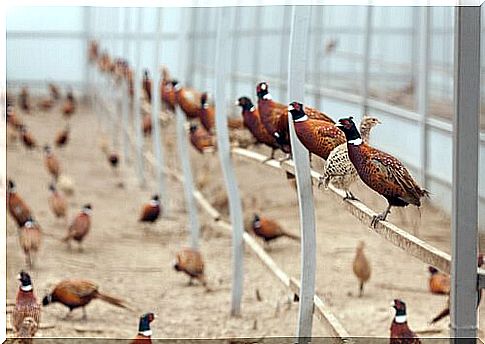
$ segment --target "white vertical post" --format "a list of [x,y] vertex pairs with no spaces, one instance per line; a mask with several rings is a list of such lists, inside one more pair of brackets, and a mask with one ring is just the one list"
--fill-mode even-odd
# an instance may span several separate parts
[[[114,112],[111,117],[112,125],[112,146],[115,151],[118,147],[118,132],[119,124],[120,106],[121,99],[119,96],[119,91],[116,84],[114,74],[108,74],[109,89],[110,93],[112,102],[114,106],[112,108]],[[118,9],[113,7],[114,8],[110,8],[113,17],[111,25],[112,25],[110,34],[112,50],[111,55],[112,61],[113,63],[116,56],[116,48],[115,27],[117,31],[119,24],[119,14]]]
[[229,25],[229,8],[225,7],[219,7],[217,18],[218,22],[216,43],[215,60],[216,71],[215,86],[216,126],[217,132],[217,146],[227,190],[229,201],[231,223],[232,225],[233,265],[232,288],[231,316],[239,316],[241,312],[241,303],[243,287],[243,256],[244,252],[243,241],[243,234],[244,230],[242,208],[239,190],[231,158],[230,149],[229,137],[227,124],[225,91],[227,78],[226,77],[226,69],[228,64],[229,52],[227,48],[228,44],[228,34],[226,29]]
[[[128,133],[129,125],[128,126],[129,118],[129,84],[127,79],[123,78],[121,86],[122,98],[122,123],[123,151],[124,163],[130,163],[130,154]],[[127,8],[124,8],[124,24],[122,32],[124,37],[123,42],[123,47],[122,49],[123,57],[126,61],[128,58],[128,49],[130,41],[127,37],[126,39],[126,34],[129,33],[130,21],[130,15],[131,11]]]
[[[186,121],[185,116],[179,105],[176,108],[176,131],[178,151],[182,167],[183,176],[184,184],[183,182],[186,207],[189,217],[189,223],[191,235],[191,247],[195,249],[199,249],[199,235],[200,229],[197,210],[193,194],[194,190],[193,179],[191,168],[187,137],[187,131],[185,128]],[[188,67],[187,40],[187,26],[188,8],[181,8],[182,13],[181,17],[182,17],[178,40],[180,55],[180,66],[179,71],[180,75],[185,75]]]
[[160,63],[159,53],[160,47],[160,37],[162,28],[161,25],[162,9],[161,7],[157,9],[157,24],[156,28],[154,56],[151,74],[153,75],[151,89],[152,99],[151,110],[153,150],[156,158],[156,178],[158,182],[158,188],[164,211],[167,213],[168,200],[166,194],[167,190],[165,186],[165,176],[163,172],[163,168],[165,164],[164,154],[161,145],[160,118],[160,96],[161,92],[160,85],[160,69],[159,71]]
[[477,334],[477,289],[478,285],[477,266],[478,228],[478,164],[480,96],[480,49],[481,11],[480,7],[455,7],[455,16],[454,102],[455,110],[453,128],[453,170],[452,233],[451,308],[451,337],[455,337],[454,343],[475,343]]
[[[252,74],[254,78],[254,85],[261,81],[259,73],[260,73],[260,63],[259,61],[261,57],[260,51],[261,51],[261,34],[255,34],[254,37],[253,48],[252,46],[253,54],[252,69]],[[261,28],[261,24],[262,12],[265,8],[263,6],[259,6],[254,9],[255,12],[253,26],[254,30]]]
[[[297,331],[298,343],[309,343],[312,335],[313,309],[313,304],[315,289],[316,245],[315,218],[311,176],[308,150],[301,144],[296,135],[291,115],[289,113],[289,125],[292,149],[292,154],[295,164],[296,177],[298,193],[300,221],[300,228],[302,236],[301,249],[301,283],[298,326]],[[304,91],[307,55],[307,38],[309,29],[311,6],[293,6],[290,40],[288,78],[288,102],[297,101],[304,102]]]
[[419,10],[419,50],[418,48],[419,56],[417,91],[417,110],[421,117],[420,127],[421,135],[421,165],[420,163],[421,184],[425,189],[427,185],[428,147],[427,123],[428,113],[428,92],[429,70],[429,46],[430,42],[429,38],[430,32],[430,9],[427,7],[421,7]]
[[366,6],[366,21],[364,37],[364,49],[363,68],[362,91],[362,102],[361,106],[362,110],[362,114],[365,115],[368,113],[368,108],[369,86],[370,81],[369,79],[370,63],[371,43],[373,15],[373,6]]
[[[139,38],[136,42],[136,49],[134,81],[134,100],[133,102],[134,120],[136,143],[137,171],[140,185],[145,186],[144,163],[142,151],[143,147],[143,129],[141,123],[141,108],[140,104],[141,90],[141,76],[142,72],[141,61],[141,41]],[[142,8],[137,8],[138,12],[137,33],[141,33],[143,16]]]

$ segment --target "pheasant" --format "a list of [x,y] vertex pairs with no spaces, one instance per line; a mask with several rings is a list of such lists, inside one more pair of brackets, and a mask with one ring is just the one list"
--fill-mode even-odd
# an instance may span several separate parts
[[60,174],[60,165],[59,161],[52,151],[51,147],[49,145],[45,145],[44,147],[45,157],[45,164],[48,171],[54,179],[55,180],[57,180]]
[[189,281],[189,285],[192,285],[193,278],[201,282],[203,286],[207,288],[207,283],[206,278],[204,272],[204,262],[201,254],[198,250],[190,248],[184,248],[177,253],[173,266],[176,271],[181,271],[186,273],[190,277]]
[[[448,296],[447,302],[447,306],[436,316],[431,320],[431,324],[435,323],[444,318],[450,314],[450,299]],[[477,258],[477,263],[478,267],[482,267],[482,266],[484,262],[484,254],[480,253]],[[478,294],[477,305],[477,309],[480,304],[481,299],[482,295],[482,290],[480,290]]]
[[201,94],[200,101],[201,102],[200,107],[199,113],[200,121],[203,127],[210,133],[212,132],[215,126],[215,110],[214,106],[210,105],[208,101],[208,94],[204,92],[204,93]]
[[9,212],[16,222],[19,227],[22,227],[28,219],[32,217],[32,213],[30,209],[20,196],[18,195],[15,183],[11,180],[8,181],[7,196],[7,204]]
[[214,148],[215,144],[214,137],[209,134],[205,129],[198,126],[194,124],[190,126],[190,141],[193,147],[202,154],[207,150]]
[[144,136],[146,137],[150,135],[152,131],[152,122],[151,115],[149,114],[145,114],[142,119],[142,128]]
[[50,97],[55,101],[59,100],[61,96],[60,93],[59,89],[55,84],[51,83],[49,83],[48,86]]
[[[20,286],[17,293],[15,305],[11,317],[12,326],[15,333],[18,334],[21,329],[25,319],[30,318],[38,325],[40,323],[41,313],[41,307],[34,293],[31,278],[29,274],[23,271],[22,270],[18,276],[18,280],[20,281]],[[35,326],[30,332],[32,337],[39,327]]]
[[158,195],[154,195],[150,201],[150,202],[146,204],[143,206],[139,220],[141,222],[148,222],[153,223],[159,218],[161,211],[161,207]]
[[132,344],[152,344],[151,339],[152,331],[150,327],[150,323],[157,317],[154,313],[146,313],[140,317],[138,329],[138,333],[134,339],[131,343]]
[[189,119],[199,118],[200,104],[200,94],[194,90],[183,87],[179,84],[177,80],[173,80],[171,81],[176,97],[176,101]]
[[390,344],[421,344],[421,342],[417,335],[409,328],[407,323],[406,306],[404,302],[396,298],[392,304],[392,307],[396,310],[396,314],[390,328]]
[[48,202],[51,210],[56,218],[62,218],[66,219],[67,215],[67,202],[65,198],[57,189],[55,185],[56,184],[51,183],[49,186],[50,196],[49,194]]
[[431,266],[429,266],[430,277],[429,280],[429,288],[432,294],[449,294],[450,292],[451,286],[450,279],[449,275],[440,272],[435,268]]
[[84,238],[90,230],[91,222],[90,218],[91,216],[92,208],[90,204],[85,204],[81,211],[73,220],[68,229],[68,235],[62,240],[67,243],[70,248],[70,241],[73,240],[77,241],[79,244],[79,250],[82,251],[82,247],[81,245]]
[[19,242],[20,246],[24,253],[26,258],[26,262],[29,267],[32,267],[33,263],[33,258],[37,253],[40,247],[41,241],[41,229],[38,223],[33,219],[29,218],[22,227],[18,229]]
[[83,319],[87,319],[85,307],[87,305],[94,299],[98,299],[118,307],[130,310],[132,309],[122,299],[100,292],[96,284],[88,280],[82,280],[71,279],[67,280],[60,281],[54,288],[53,291],[45,296],[42,301],[42,305],[46,306],[52,303],[58,302],[69,308],[69,312],[66,317],[66,318],[70,317],[72,310],[76,308],[82,307],[83,313]]
[[256,108],[248,97],[240,97],[235,104],[241,106],[242,110],[242,114],[245,128],[247,127],[258,143],[263,143],[271,148],[271,154],[270,159],[273,159],[275,151],[279,147],[275,137],[269,134],[265,127],[263,125],[261,121],[258,109]]
[[291,113],[294,124],[296,134],[303,145],[312,153],[326,160],[333,149],[346,141],[344,133],[335,126],[332,122],[310,118],[307,114],[301,103],[293,102],[288,107],[288,111]]
[[55,145],[58,147],[62,147],[66,145],[68,143],[69,139],[70,128],[69,125],[66,125],[66,127],[58,132],[55,139]]
[[70,117],[75,112],[76,108],[76,102],[73,94],[72,91],[68,91],[66,97],[66,99],[62,107],[62,111],[65,117]]
[[21,90],[19,97],[20,108],[24,111],[28,113],[30,113],[31,108],[32,108],[30,100],[30,95],[27,87],[23,87]]
[[[288,119],[288,108],[286,105],[273,101],[270,93],[269,92],[269,86],[267,82],[262,82],[257,85],[256,90],[258,98],[258,108],[261,120],[261,121],[268,132],[275,137],[281,150],[287,154],[291,154],[291,146],[289,134]],[[327,115],[309,107],[305,107],[304,110],[309,118],[325,121],[334,124],[335,122]]]
[[35,139],[31,133],[30,133],[25,125],[23,125],[20,127],[20,131],[21,139],[25,147],[30,150],[30,149],[34,149],[37,147],[37,143]]
[[[331,151],[325,163],[323,174],[320,178],[318,186],[324,185],[325,189],[327,189],[330,182],[336,187],[345,191],[346,195],[345,200],[357,200],[350,190],[350,186],[354,183],[358,176],[357,171],[348,157],[347,144],[343,143]],[[375,125],[382,123],[375,117],[364,116],[361,122],[360,131],[363,142],[368,144],[370,132]]]
[[344,131],[347,139],[347,145],[349,158],[356,169],[362,181],[372,189],[387,199],[388,205],[384,212],[373,217],[371,226],[375,227],[379,221],[384,221],[389,213],[392,206],[403,207],[412,204],[418,207],[421,205],[421,198],[429,196],[429,192],[421,188],[414,180],[409,172],[400,161],[391,155],[370,146],[362,141],[361,137],[351,117],[349,118],[340,119],[338,126]]
[[371,275],[371,268],[370,263],[366,256],[364,253],[365,242],[360,241],[356,249],[356,252],[353,263],[353,271],[359,281],[359,297],[363,296],[364,285],[369,279]]
[[259,237],[263,239],[265,243],[267,243],[280,237],[287,237],[296,241],[300,241],[300,236],[290,233],[286,231],[275,221],[269,218],[261,217],[255,213],[251,224],[253,232]]
[[176,101],[176,97],[175,93],[174,88],[170,82],[163,80],[162,83],[161,91],[161,95],[162,103],[164,104],[165,108],[172,112],[173,114],[175,111]]
[[152,98],[151,93],[151,81],[148,70],[144,70],[143,80],[142,83],[142,87],[144,91],[145,96],[148,102],[151,103]]

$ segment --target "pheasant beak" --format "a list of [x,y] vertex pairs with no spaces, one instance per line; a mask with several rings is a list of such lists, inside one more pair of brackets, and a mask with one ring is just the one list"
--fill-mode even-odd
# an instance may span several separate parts
[[391,300],[390,307],[394,307],[393,308],[395,307],[395,303],[396,302],[392,301]]
[[234,105],[238,106],[239,105],[239,101],[237,99],[234,103]]
[[19,273],[17,276],[17,280],[21,280],[21,276]]
[[336,122],[335,127],[339,128],[343,128],[343,125],[341,123],[337,123]]
[[288,107],[288,111],[290,111],[294,110],[293,104],[292,106],[291,103]]
[[154,319],[157,319],[158,317],[155,313],[154,315]]

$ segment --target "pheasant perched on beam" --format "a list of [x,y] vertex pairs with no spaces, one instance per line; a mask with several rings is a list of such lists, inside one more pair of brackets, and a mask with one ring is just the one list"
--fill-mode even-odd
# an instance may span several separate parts
[[247,127],[258,143],[264,144],[271,148],[271,154],[270,159],[273,159],[274,157],[275,150],[279,148],[279,146],[274,136],[270,135],[262,123],[260,117],[258,109],[254,106],[251,100],[247,97],[240,97],[235,104],[241,106],[242,110],[242,114],[245,128]]
[[301,143],[312,153],[326,160],[330,154],[331,151],[346,141],[344,133],[335,126],[332,122],[310,118],[307,113],[302,104],[297,102],[292,102],[288,107],[288,111],[291,113],[296,133]]
[[91,225],[91,221],[90,217],[91,217],[92,208],[90,204],[85,204],[81,211],[73,220],[71,224],[68,229],[68,235],[62,240],[67,243],[70,249],[70,244],[71,240],[76,240],[79,244],[79,250],[82,251],[82,245],[81,247],[82,242],[87,234],[89,233]]
[[353,263],[353,271],[359,281],[359,297],[363,297],[364,285],[369,279],[371,275],[371,268],[370,263],[366,256],[364,252],[365,243],[362,241],[360,241],[356,249],[356,252]]
[[67,217],[67,202],[64,196],[57,189],[55,185],[56,184],[50,183],[49,188],[50,194],[48,200],[49,205],[52,212],[56,218],[62,218],[66,219]]
[[177,103],[181,108],[186,115],[188,119],[194,119],[199,118],[200,106],[201,100],[200,102],[201,95],[193,89],[182,87],[177,80],[172,80],[172,85],[174,89]]
[[193,279],[198,280],[207,290],[207,281],[204,272],[204,262],[201,254],[198,250],[190,248],[184,248],[177,253],[173,266],[176,271],[180,271],[186,273],[190,277],[189,281],[189,285],[193,284],[192,283]]
[[404,302],[398,299],[395,299],[392,304],[392,306],[396,311],[396,313],[390,329],[390,344],[421,344],[421,342],[417,335],[408,327],[407,321],[406,306]]
[[9,212],[16,222],[19,227],[22,227],[25,223],[27,221],[32,217],[32,212],[22,198],[18,195],[17,191],[16,186],[13,180],[8,180],[7,197],[7,204]]
[[88,280],[74,279],[71,280],[64,280],[60,282],[54,287],[53,291],[45,296],[42,301],[42,305],[46,306],[52,303],[58,302],[69,308],[69,312],[65,318],[70,318],[72,310],[81,307],[82,307],[83,313],[83,319],[87,319],[87,316],[85,308],[92,300],[97,299],[104,301],[112,305],[129,310],[132,308],[126,304],[126,302],[119,298],[100,292],[98,286],[94,283]]
[[[41,311],[41,307],[33,290],[33,287],[30,275],[22,270],[18,276],[18,280],[20,281],[20,286],[17,294],[14,308],[12,312],[11,320],[13,329],[16,334],[18,334],[22,327],[23,322],[27,318],[33,319],[37,325],[40,323]],[[35,327],[32,332],[32,336],[34,335],[38,327]]]
[[200,101],[200,109],[199,113],[200,121],[203,127],[210,133],[212,133],[214,129],[215,125],[215,110],[214,106],[210,105],[208,101],[208,94],[205,92],[201,94]]
[[253,232],[264,240],[265,244],[278,238],[283,237],[287,237],[293,240],[300,241],[300,237],[287,231],[282,228],[280,224],[273,220],[265,217],[261,217],[255,213],[251,224]]
[[[288,108],[286,105],[273,101],[270,93],[269,92],[269,87],[267,82],[260,82],[257,86],[256,90],[258,98],[258,108],[261,120],[261,121],[268,132],[275,137],[281,150],[287,154],[291,154],[291,147],[288,124]],[[329,116],[314,109],[306,106],[304,110],[309,118],[316,119],[329,122],[333,124],[334,122]]]
[[152,82],[149,75],[149,71],[146,69],[145,68],[144,72],[142,84],[142,88],[144,92],[144,94],[148,102],[151,103],[152,97],[151,92],[151,88]]
[[193,147],[202,154],[207,151],[213,150],[215,146],[215,138],[211,135],[203,128],[197,126],[194,124],[190,126],[190,141]]
[[151,341],[152,331],[150,327],[150,323],[157,317],[154,313],[146,313],[140,317],[138,329],[138,333],[134,339],[131,343],[132,344],[149,344],[153,343]]
[[22,227],[18,229],[19,243],[21,248],[24,253],[26,260],[26,264],[31,268],[33,265],[33,257],[36,256],[38,251],[40,247],[42,234],[41,233],[41,229],[39,225],[33,218],[29,218]]
[[[358,176],[358,174],[354,166],[348,156],[347,146],[346,142],[333,149],[325,162],[323,174],[319,181],[319,186],[324,185],[325,189],[327,189],[330,182],[336,187],[345,191],[347,196],[343,199],[357,200],[350,190],[350,186],[354,183]],[[361,122],[360,131],[362,139],[364,143],[369,143],[369,138],[370,132],[375,125],[382,123],[375,117],[364,116]]]
[[167,109],[173,113],[175,112],[175,107],[177,103],[176,100],[176,95],[172,83],[168,81],[162,80],[161,93],[161,97],[162,103],[165,107]]
[[381,195],[386,198],[388,205],[384,212],[374,217],[370,225],[375,227],[379,221],[384,221],[389,213],[392,206],[404,207],[410,204],[412,204],[418,207],[421,205],[421,198],[429,196],[429,192],[421,188],[414,180],[409,172],[400,161],[391,155],[372,147],[368,144],[364,143],[351,117],[340,119],[338,126],[343,130],[346,136],[349,159],[353,164],[364,183]]

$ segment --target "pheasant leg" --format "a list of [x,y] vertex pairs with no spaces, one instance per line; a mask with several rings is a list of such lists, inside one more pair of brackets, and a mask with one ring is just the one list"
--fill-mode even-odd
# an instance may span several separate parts
[[359,199],[354,196],[350,190],[346,190],[345,193],[346,191],[346,197],[345,195],[344,200],[352,200],[359,201]]
[[387,217],[390,212],[391,205],[389,203],[385,211],[384,212],[373,217],[372,221],[371,222],[371,227],[373,227],[375,228],[378,222],[381,221],[385,221]]

